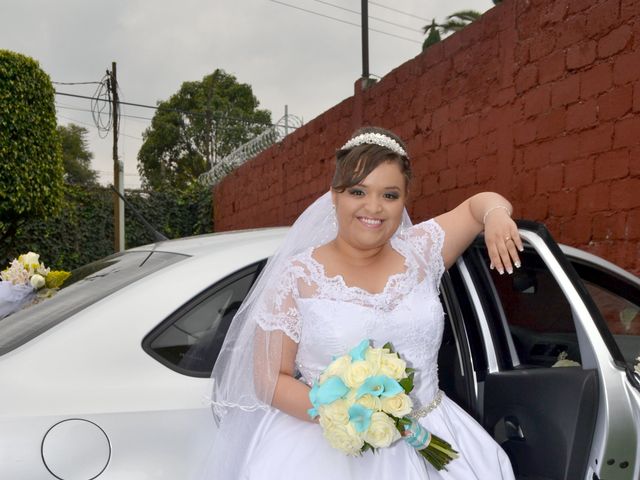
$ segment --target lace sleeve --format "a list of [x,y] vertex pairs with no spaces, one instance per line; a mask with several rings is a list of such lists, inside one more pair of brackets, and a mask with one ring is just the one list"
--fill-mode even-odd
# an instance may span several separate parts
[[302,267],[295,262],[291,262],[285,269],[280,277],[279,281],[271,288],[267,288],[259,305],[257,305],[256,322],[263,330],[268,331],[280,330],[298,344],[300,340],[301,319],[296,300],[298,297],[298,281],[303,273]]
[[444,272],[444,263],[442,255],[442,249],[444,244],[445,232],[441,227],[433,218],[426,221],[412,226],[405,233],[407,241],[411,244],[415,252],[425,261],[428,274],[431,275],[436,285],[439,284],[441,277]]

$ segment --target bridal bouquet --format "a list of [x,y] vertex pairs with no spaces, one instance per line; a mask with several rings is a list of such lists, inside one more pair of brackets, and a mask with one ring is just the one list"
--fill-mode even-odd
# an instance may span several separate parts
[[70,272],[62,271],[52,271],[39,261],[39,255],[33,252],[28,252],[13,260],[7,268],[0,272],[0,319],[18,310],[37,292],[39,297],[49,297],[56,291],[69,276]]
[[413,388],[414,369],[407,368],[406,364],[387,342],[383,348],[372,348],[368,339],[364,340],[347,354],[337,358],[326,368],[310,391],[309,396],[313,407],[308,413],[313,418],[318,417],[325,437],[331,446],[349,455],[359,455],[365,451],[388,447],[402,437],[402,432],[409,431],[413,436],[407,441],[428,461],[438,470],[445,469],[445,465],[459,456],[449,443],[425,430],[408,417],[413,407],[409,394]]

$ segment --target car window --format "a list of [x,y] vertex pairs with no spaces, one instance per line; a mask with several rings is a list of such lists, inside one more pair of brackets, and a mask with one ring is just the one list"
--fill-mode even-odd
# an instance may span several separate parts
[[5,318],[0,321],[0,355],[14,349],[59,323],[122,288],[161,269],[188,257],[181,254],[153,251],[130,251],[116,254],[91,263],[72,271],[69,278],[52,298],[43,299]]
[[145,350],[162,363],[181,373],[193,376],[206,377],[210,375],[230,324],[234,316],[255,280],[260,266],[256,264],[223,280],[185,306],[164,322],[147,337],[143,343]]
[[[562,290],[544,262],[533,249],[529,248],[520,254],[522,266],[510,275],[506,273],[501,275],[495,270],[484,269],[491,280],[489,288],[494,290],[493,321],[496,325],[496,331],[509,332],[502,335],[502,358],[507,367],[543,367],[580,366],[581,356],[571,307]],[[484,245],[476,247],[478,258],[488,258]]]
[[576,270],[594,301],[615,341],[629,366],[633,367],[640,355],[640,288],[603,267],[599,267],[577,260],[572,262]]

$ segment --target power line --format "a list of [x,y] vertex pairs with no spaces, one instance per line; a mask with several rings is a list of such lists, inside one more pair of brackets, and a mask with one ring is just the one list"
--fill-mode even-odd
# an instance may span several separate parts
[[[393,22],[377,17],[369,15],[369,18],[378,21],[411,31],[421,33],[423,33],[422,30],[417,29],[400,24]],[[359,15],[361,14],[361,12],[343,7],[323,0],[312,0],[318,3],[324,4],[338,9]]]
[[[358,28],[361,28],[360,24],[355,23],[344,20],[334,17],[310,10],[306,9],[293,5],[277,0],[269,0],[270,2],[279,4],[309,13],[326,18],[342,23],[354,26]],[[371,31],[393,37],[414,43],[421,44],[423,43],[406,37],[375,29],[369,28],[369,31]]]
[[[192,115],[212,115],[213,112],[199,111],[187,111],[170,108],[128,102],[118,101],[118,105],[125,105],[156,110],[160,110]],[[222,115],[223,119],[234,120],[257,125],[276,126],[276,124],[265,122],[256,121],[252,119]],[[65,96],[106,102],[108,100],[100,99],[88,96],[55,91],[55,94]]]
[[[91,124],[75,119],[61,115],[57,115],[58,118],[64,119],[80,125],[91,127],[95,128],[97,126],[95,124]],[[144,140],[140,137],[135,136],[122,133],[119,135],[123,136],[140,141]]]
[[85,85],[96,84],[100,84],[101,82],[92,81],[88,82],[60,82],[52,81],[52,84],[61,85]]
[[[84,109],[56,103],[56,107],[68,110],[91,113],[93,111],[92,110],[84,108]],[[119,116],[123,117],[142,120],[147,121],[152,121],[153,119],[148,117],[144,117],[126,114],[122,114]]]
[[370,4],[401,14],[427,22],[431,22],[431,20],[422,17],[406,12],[378,3],[371,1],[369,1]]

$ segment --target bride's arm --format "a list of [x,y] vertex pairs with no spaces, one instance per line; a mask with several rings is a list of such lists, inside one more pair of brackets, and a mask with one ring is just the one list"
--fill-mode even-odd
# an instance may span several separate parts
[[313,422],[307,413],[312,407],[309,397],[310,388],[302,382],[294,378],[295,372],[295,361],[297,350],[297,344],[286,335],[282,335],[283,338],[282,343],[281,366],[273,396],[272,405],[286,413],[302,420]]
[[522,243],[515,223],[511,218],[512,207],[510,202],[499,194],[491,192],[483,192],[469,198],[452,210],[435,218],[445,232],[445,239],[442,252],[445,268],[449,268],[471,243],[476,236],[484,230],[485,234],[485,240],[492,265],[502,274],[505,270],[510,273],[513,269],[512,265],[519,266],[518,250],[522,250]]

